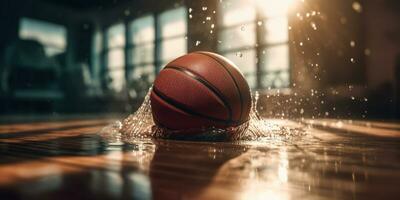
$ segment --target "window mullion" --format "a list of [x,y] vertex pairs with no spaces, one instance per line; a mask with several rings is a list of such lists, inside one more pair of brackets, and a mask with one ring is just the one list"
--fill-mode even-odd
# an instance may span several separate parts
[[129,70],[129,61],[131,57],[130,57],[128,44],[130,43],[131,33],[128,23],[129,22],[125,22],[124,24],[125,28],[125,37],[124,54],[124,71],[125,83],[125,87],[128,88]]
[[256,37],[256,48],[255,46],[256,54],[256,61],[257,59],[256,66],[256,88],[258,89],[262,88],[262,81],[263,77],[262,70],[262,59],[261,61],[262,55],[262,44],[261,46],[262,41],[262,37],[264,34],[263,26],[259,26],[257,22],[262,20],[262,15],[261,17],[258,11],[256,13],[255,31]]
[[154,63],[154,74],[157,75],[160,70],[160,66],[161,62],[159,59],[161,55],[161,42],[160,35],[161,37],[161,32],[159,24],[159,18],[158,20],[159,14],[160,13],[155,13],[154,16],[154,26],[155,30],[154,51],[154,59],[153,57]]

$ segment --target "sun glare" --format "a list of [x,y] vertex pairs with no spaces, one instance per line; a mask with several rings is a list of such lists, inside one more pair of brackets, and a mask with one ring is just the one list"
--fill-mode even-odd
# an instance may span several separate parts
[[264,17],[269,17],[282,16],[283,14],[287,14],[290,9],[295,5],[297,0],[256,0],[256,4],[258,8],[261,12]]

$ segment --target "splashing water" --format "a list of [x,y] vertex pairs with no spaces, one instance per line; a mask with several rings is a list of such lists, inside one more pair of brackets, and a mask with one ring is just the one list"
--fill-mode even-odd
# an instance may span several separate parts
[[121,121],[117,121],[103,128],[99,134],[111,143],[131,143],[142,140],[146,140],[154,138],[176,139],[185,140],[196,140],[219,141],[237,141],[241,140],[252,141],[275,138],[285,138],[297,136],[301,136],[306,134],[306,130],[301,127],[293,127],[280,124],[272,123],[260,116],[257,110],[257,103],[259,99],[259,92],[252,93],[252,106],[249,121],[236,127],[225,129],[212,128],[201,131],[201,133],[190,136],[187,134],[179,134],[180,131],[170,131],[156,126],[152,117],[150,98],[151,88],[150,88],[142,104],[137,111]]

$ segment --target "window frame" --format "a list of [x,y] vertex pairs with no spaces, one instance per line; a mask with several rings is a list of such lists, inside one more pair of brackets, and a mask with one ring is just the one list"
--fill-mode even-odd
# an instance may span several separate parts
[[[287,40],[282,42],[276,42],[270,43],[262,39],[265,37],[267,29],[264,28],[264,24],[268,21],[278,18],[285,17],[289,26],[289,21],[290,19],[288,14],[284,15],[270,16],[261,16],[259,9],[256,8],[256,5],[252,5],[254,6],[255,17],[252,20],[248,20],[231,25],[225,26],[222,23],[223,19],[223,14],[218,16],[219,22],[217,28],[217,35],[218,41],[222,41],[224,39],[221,39],[222,32],[230,29],[239,28],[243,26],[248,26],[254,24],[255,28],[254,32],[255,36],[255,42],[254,46],[243,45],[239,47],[233,48],[227,48],[223,50],[220,49],[220,44],[217,45],[217,49],[219,53],[223,55],[245,51],[251,50],[255,50],[255,57],[256,69],[255,74],[243,74],[246,76],[255,76],[256,81],[254,89],[258,90],[269,89],[279,89],[290,88],[292,81],[291,73],[292,69],[292,60],[290,44],[290,31],[287,32]],[[287,68],[273,71],[269,71],[265,70],[263,65],[266,65],[265,60],[263,60],[265,52],[265,49],[273,48],[279,46],[286,46],[288,55],[287,60],[288,64]],[[288,75],[288,82],[281,87],[277,87],[273,84],[270,86],[264,86],[262,82],[268,75],[273,74],[274,77],[273,82],[281,78],[279,73],[285,73],[285,71]],[[226,9],[221,5],[217,5],[218,9],[220,13],[222,13],[221,9]],[[261,25],[257,24],[262,21]]]
[[[120,70],[124,70],[125,75],[124,77],[123,90],[131,90],[128,85],[130,73],[133,73],[136,67],[148,65],[152,65],[154,78],[159,72],[163,66],[159,66],[167,61],[161,59],[160,55],[162,43],[163,41],[175,39],[180,38],[184,39],[185,43],[184,47],[187,54],[188,50],[188,44],[187,40],[188,28],[189,19],[188,21],[187,5],[182,5],[179,7],[174,7],[165,9],[160,12],[156,11],[157,12],[144,13],[139,16],[122,21],[124,22],[116,22],[109,25],[100,29],[102,39],[101,40],[99,61],[100,65],[100,71],[99,75],[101,84],[103,89],[110,89],[116,92],[112,87],[107,86],[106,80],[110,75],[110,71]],[[186,27],[183,34],[175,35],[171,37],[159,37],[160,31],[159,24],[159,17],[162,13],[170,11],[175,9],[181,9],[185,11],[183,18]],[[154,25],[153,25],[155,34],[153,42],[146,42],[138,44],[134,44],[130,41],[132,34],[130,29],[130,25],[136,20],[148,16],[153,16]],[[134,64],[132,57],[132,52],[135,46],[149,45],[147,44],[153,44],[153,61]],[[120,24],[122,23],[124,27],[125,31],[125,42],[124,46],[108,47],[108,31],[112,26]],[[115,69],[110,70],[108,59],[108,55],[109,51],[116,48],[120,48],[124,49],[124,65]]]
[[[165,58],[168,60],[164,60],[161,58],[162,44],[163,42],[181,38],[185,41],[185,46],[184,44],[185,51],[183,52],[187,53],[188,51],[188,44],[187,40],[189,21],[188,19],[187,6],[185,5],[182,6],[177,8],[173,8],[164,10],[163,11],[156,14],[155,23],[156,30],[155,41],[155,49],[156,47],[155,56],[155,66],[156,74],[164,67],[163,65],[169,61],[171,61],[167,59],[174,59],[172,58]],[[163,13],[168,12],[173,10],[177,10],[178,9],[182,9],[184,12],[184,21],[186,28],[182,34],[173,35],[173,36],[162,37],[161,35],[162,29],[160,23],[160,17]]]
[[[118,93],[124,91],[125,88],[126,90],[126,64],[127,66],[126,59],[126,47],[127,43],[126,24],[125,22],[116,22],[104,28],[102,32],[103,41],[102,44],[102,53],[101,62],[103,66],[101,75],[102,77],[101,79],[103,83],[105,88],[109,90],[111,89],[114,92]],[[122,25],[123,29],[123,31],[124,43],[117,46],[109,47],[109,32],[112,27]],[[110,52],[117,49],[122,50],[123,54],[123,62],[122,66],[118,66],[110,67],[108,57]],[[109,86],[107,82],[106,82],[108,78],[112,78],[112,72],[119,71],[122,70],[124,79],[123,77],[122,83],[121,90],[117,90],[117,89],[113,87],[112,82]]]
[[[43,47],[47,56],[52,56],[57,55],[61,53],[65,53],[67,51],[68,47],[68,41],[67,43],[68,37],[68,30],[66,26],[62,24],[52,22],[35,18],[25,17],[23,17],[19,19],[18,30],[18,38],[23,39],[30,39],[34,38],[34,40],[38,41]],[[63,45],[59,45],[54,42],[51,40],[45,40],[43,42],[40,38],[23,36],[23,22],[25,21],[29,21],[35,23],[36,23],[47,26],[51,26],[54,28],[58,29],[62,29]],[[53,49],[60,53],[52,54],[53,55],[48,54],[48,49]],[[42,31],[45,32],[47,31]]]
[[[154,69],[156,68],[155,53],[157,47],[156,46],[156,23],[155,25],[156,18],[155,14],[145,14],[130,20],[127,24],[127,37],[126,44],[127,42],[126,49],[127,47],[126,54],[126,58],[127,56],[126,63],[127,61],[126,66],[127,80],[130,81],[130,76],[133,76],[133,74],[137,68],[145,67],[147,66],[151,66],[153,67],[153,72],[151,75],[155,76],[156,75],[156,71]],[[139,20],[147,17],[151,17],[152,24],[151,26],[153,29],[153,39],[149,41],[147,41],[136,43],[133,40],[134,35],[132,32],[132,24],[137,20]],[[138,47],[143,47],[147,46],[148,45],[152,46],[152,53],[151,57],[152,57],[151,61],[148,62],[144,61],[146,62],[135,63],[135,61],[133,57],[134,49]]]

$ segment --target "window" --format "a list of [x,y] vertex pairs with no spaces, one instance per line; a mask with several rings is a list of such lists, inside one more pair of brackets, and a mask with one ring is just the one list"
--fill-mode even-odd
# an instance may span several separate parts
[[124,54],[125,48],[125,27],[123,23],[117,24],[112,26],[107,29],[106,34],[106,50],[105,48],[106,56],[106,66],[105,73],[108,86],[116,92],[120,92],[123,88],[125,83],[125,52]]
[[290,82],[289,75],[289,46],[287,9],[288,9],[290,0],[282,0],[278,1],[270,0],[228,0],[222,2],[220,6],[220,25],[218,48],[219,52],[237,64],[245,76],[251,88],[267,88],[265,87],[277,88],[288,87]]
[[[92,58],[92,64],[95,69],[104,64],[105,68],[103,71],[103,79],[108,87],[114,91],[119,92],[126,86],[129,90],[129,94],[133,97],[138,97],[141,89],[148,89],[147,84],[144,84],[147,80],[150,85],[155,78],[156,72],[158,71],[174,58],[183,55],[187,52],[187,43],[186,39],[187,31],[187,15],[185,7],[181,7],[166,11],[159,14],[157,18],[152,15],[148,15],[138,18],[127,24],[127,32],[125,32],[125,24],[117,24],[108,28],[103,35],[97,32],[93,35]],[[125,73],[130,83],[126,83]],[[94,70],[94,76],[96,76],[96,70]],[[125,56],[125,45],[127,54]],[[104,45],[102,39],[104,37]]]
[[47,56],[51,56],[59,54],[65,52],[66,48],[66,29],[64,26],[43,21],[32,19],[26,18],[22,18],[20,22],[19,29],[19,37],[22,39],[30,39],[35,40],[39,42],[44,46],[45,52]]
[[157,56],[158,69],[160,69],[166,65],[170,61],[175,58],[184,54],[187,52],[187,40],[185,39],[187,32],[187,16],[186,9],[183,7],[170,10],[166,11],[160,14],[158,18],[157,36],[158,46],[158,58]]
[[100,78],[101,66],[101,56],[103,48],[103,41],[102,33],[98,31],[97,30],[94,34],[92,38],[92,53],[91,57],[92,71],[92,78],[93,76],[96,80],[99,76]]
[[130,55],[128,61],[130,71],[129,73],[133,80],[142,80],[152,82],[155,78],[154,55],[155,27],[154,29],[154,17],[151,15],[135,19],[129,26],[130,31],[129,42],[130,46],[128,51]]

